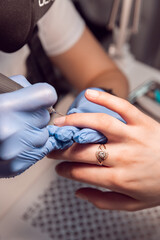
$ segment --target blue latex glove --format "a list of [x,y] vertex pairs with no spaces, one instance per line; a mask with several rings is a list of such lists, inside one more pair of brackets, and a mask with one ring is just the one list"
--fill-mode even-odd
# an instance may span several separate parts
[[[53,151],[54,150],[61,150],[69,148],[74,143],[73,139],[73,135],[76,130],[76,127],[75,130],[73,126],[73,129],[68,127],[68,130],[67,127],[61,128],[58,127],[54,125],[50,125],[48,126],[47,127],[49,133],[50,139],[50,141],[54,147]],[[70,138],[66,137],[66,133],[70,134]]]
[[[66,139],[67,142],[71,139],[76,142],[81,144],[92,143],[105,143],[107,142],[107,138],[101,133],[95,130],[86,128],[82,129],[81,130],[75,127],[69,126],[71,127],[66,126],[64,127],[58,129],[60,130],[57,130],[56,135],[55,137],[60,140],[61,139]],[[125,122],[121,117],[120,115],[113,111],[97,104],[93,103],[89,101],[85,98],[84,94],[86,90],[84,90],[79,94],[70,107],[68,113],[66,114],[79,113],[105,113],[116,118],[125,123]],[[102,89],[96,88],[92,88],[92,89],[100,91],[104,91]],[[69,132],[73,132],[70,135]]]
[[49,133],[46,126],[50,120],[50,116],[47,108],[54,104],[57,99],[57,95],[54,88],[48,84],[44,83],[40,83],[32,85],[22,76],[16,76],[12,78],[12,79],[20,84],[26,88],[24,88],[10,93],[0,94],[0,177],[11,177],[21,173],[41,159],[51,151],[55,148],[58,148],[53,137],[49,137]]

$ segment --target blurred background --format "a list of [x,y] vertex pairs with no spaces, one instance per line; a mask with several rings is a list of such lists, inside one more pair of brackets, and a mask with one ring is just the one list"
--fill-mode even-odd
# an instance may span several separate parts
[[[151,1],[147,0],[142,0],[141,3],[140,17],[139,24],[139,28],[137,34],[133,34],[129,40],[131,52],[133,53],[136,59],[160,70],[160,16],[159,12],[160,6],[160,0],[154,0]],[[112,35],[112,31],[109,31],[108,26],[111,13],[113,6],[114,0],[73,0],[76,7],[86,21],[88,26],[100,42],[108,49],[109,45],[113,41]],[[118,25],[120,21],[120,14],[121,8],[120,6],[117,16],[116,21]],[[132,21],[133,14],[135,1],[133,3],[130,17],[130,21]],[[122,0],[121,0],[119,5],[122,5]]]
[[160,68],[160,17],[159,13],[160,5],[160,0],[147,1],[143,0],[73,0],[74,5],[85,20],[88,26],[97,39],[104,47],[106,51],[112,58],[126,75],[128,78],[130,86],[130,94],[128,100],[134,104],[147,114],[159,121],[160,121],[160,76],[159,72]]

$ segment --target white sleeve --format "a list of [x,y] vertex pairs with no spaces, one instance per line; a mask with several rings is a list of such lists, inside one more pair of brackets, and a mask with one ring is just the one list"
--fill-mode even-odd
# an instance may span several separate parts
[[54,56],[65,52],[71,48],[79,39],[82,35],[84,31],[85,25],[84,21],[82,19],[74,7],[70,0],[56,0],[55,2],[49,10],[45,15],[39,22],[39,35],[41,39],[41,41],[46,52],[49,56]]

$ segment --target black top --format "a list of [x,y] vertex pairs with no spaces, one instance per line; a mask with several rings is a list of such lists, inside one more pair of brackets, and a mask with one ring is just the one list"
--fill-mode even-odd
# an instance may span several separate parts
[[44,15],[51,6],[55,0],[0,0],[0,50],[1,50],[5,52],[12,52],[16,51],[22,47],[30,38],[32,34],[33,30],[36,25],[37,21]]

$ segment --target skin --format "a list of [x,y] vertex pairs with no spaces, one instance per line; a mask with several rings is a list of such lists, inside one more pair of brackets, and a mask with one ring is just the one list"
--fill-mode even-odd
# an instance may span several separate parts
[[71,125],[83,128],[87,127],[95,129],[103,133],[109,140],[106,146],[106,150],[109,154],[108,158],[104,161],[103,166],[99,165],[95,155],[99,145],[95,144],[83,145],[74,144],[70,149],[60,152],[55,152],[51,153],[50,157],[69,160],[71,162],[63,162],[57,166],[57,172],[62,176],[75,180],[106,188],[111,190],[110,192],[97,190],[96,188],[89,188],[79,189],[76,193],[77,196],[90,202],[100,209],[120,210],[133,211],[160,205],[160,151],[159,147],[160,137],[160,124],[141,112],[127,101],[104,92],[92,91],[87,90],[85,94],[86,98],[93,102],[104,106],[120,114],[125,120],[127,124],[125,124],[114,118],[106,114],[100,113],[91,113],[73,114],[55,120],[55,124],[59,126]]
[[114,93],[118,96],[125,98],[127,98],[128,92],[128,81],[124,75],[107,55],[104,50],[97,41],[89,30],[85,28],[84,32],[80,39],[74,46],[64,53],[57,56],[52,56],[51,60],[55,66],[56,65],[66,77],[72,86],[74,86],[79,92],[89,87],[99,87],[108,89],[113,89]]

